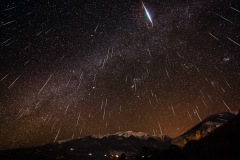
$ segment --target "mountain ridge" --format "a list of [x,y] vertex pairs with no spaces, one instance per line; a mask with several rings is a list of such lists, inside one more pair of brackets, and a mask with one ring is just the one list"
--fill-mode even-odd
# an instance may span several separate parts
[[228,112],[224,112],[216,114],[213,114],[207,117],[202,121],[187,131],[181,135],[177,137],[172,140],[171,144],[176,145],[182,148],[186,144],[190,141],[193,140],[198,140],[206,136],[217,128],[225,124],[229,121],[236,117],[239,112],[240,111],[232,111]]
[[148,133],[140,132],[126,131],[122,132],[118,132],[114,134],[109,134],[101,136],[99,135],[92,135],[77,139],[66,140],[62,140],[52,143],[37,147],[18,149],[9,150],[5,151],[0,151],[0,157],[4,159],[68,159],[117,159],[122,154],[124,154],[130,159],[142,153],[147,153],[147,155],[155,150],[159,152],[163,152],[169,149],[169,147],[174,145],[178,146],[183,147],[190,141],[197,141],[205,137],[216,129],[234,119],[240,113],[237,111],[235,112],[227,112],[211,115],[207,117],[201,122],[180,136],[173,139],[168,136],[164,135],[152,135]]

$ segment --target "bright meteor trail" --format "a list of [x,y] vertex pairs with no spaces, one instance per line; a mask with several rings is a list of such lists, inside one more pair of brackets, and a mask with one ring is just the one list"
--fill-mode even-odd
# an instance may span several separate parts
[[143,2],[142,3],[142,4],[146,13],[147,16],[153,27],[153,25],[152,19],[150,15],[150,14],[145,6]]
[[[94,135],[102,136],[126,131],[141,132],[158,135],[166,134],[171,137],[179,136],[209,115],[240,109],[240,77],[240,55],[240,30],[238,25],[240,17],[240,0],[113,0],[46,0],[42,1],[12,0],[0,0],[0,128],[0,160],[3,150],[26,147],[40,146],[66,139],[79,138]],[[78,153],[78,148],[74,148],[73,154]],[[66,153],[70,152],[67,147]],[[96,156],[95,152],[91,158]]]

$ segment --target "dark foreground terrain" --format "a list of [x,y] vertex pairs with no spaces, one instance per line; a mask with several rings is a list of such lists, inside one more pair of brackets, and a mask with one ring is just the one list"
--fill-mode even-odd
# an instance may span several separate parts
[[90,136],[79,139],[64,141],[59,141],[58,143],[50,144],[38,147],[3,151],[0,152],[1,159],[23,160],[32,159],[69,159],[73,160],[78,159],[149,159],[153,160],[157,159],[166,160],[188,160],[227,159],[240,159],[240,114],[236,112],[227,112],[210,116],[194,127],[182,135],[174,139],[172,139],[167,136],[153,136],[141,132],[135,133],[130,131],[99,137]]
[[73,160],[78,159],[119,159],[121,156],[126,155],[130,158],[132,158],[139,154],[144,147],[148,149],[153,150],[163,151],[169,148],[172,139],[167,136],[154,136],[144,133],[140,132],[136,133],[129,131],[125,132],[120,132],[115,134],[103,136],[102,137],[96,136],[88,136],[83,138],[63,141],[58,141],[57,143],[49,144],[43,146],[31,148],[19,149],[4,151],[0,152],[0,159],[13,159],[17,160],[22,159],[22,160],[31,159],[69,159]]
[[236,114],[238,115],[227,123],[216,129],[211,133],[205,137],[198,140],[192,140],[187,143],[183,148],[181,148],[175,145],[171,145],[169,149],[163,152],[153,153],[153,156],[148,159],[153,159],[176,160],[209,160],[215,159],[219,160],[222,159],[229,160],[236,159],[240,159],[240,146],[239,148],[240,140],[240,114]]

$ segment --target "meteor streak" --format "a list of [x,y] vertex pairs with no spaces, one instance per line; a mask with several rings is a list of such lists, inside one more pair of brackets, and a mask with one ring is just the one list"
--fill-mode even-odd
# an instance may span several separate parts
[[151,16],[144,4],[142,1],[142,3],[143,7],[148,18],[151,23],[152,27],[153,25],[153,24]]

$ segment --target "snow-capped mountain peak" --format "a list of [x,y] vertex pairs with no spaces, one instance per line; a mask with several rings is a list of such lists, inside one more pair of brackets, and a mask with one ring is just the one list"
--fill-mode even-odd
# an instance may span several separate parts
[[160,140],[171,139],[171,138],[165,135],[152,135],[148,133],[142,132],[125,131],[124,131],[122,132],[118,132],[114,134],[100,135],[93,135],[90,137],[95,138],[100,138],[98,139],[113,137],[119,137],[126,138],[133,137],[141,139],[147,139],[152,138]]

